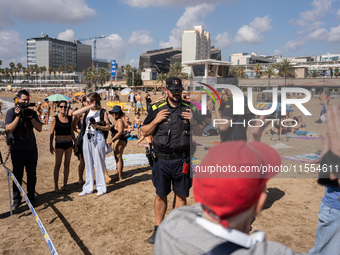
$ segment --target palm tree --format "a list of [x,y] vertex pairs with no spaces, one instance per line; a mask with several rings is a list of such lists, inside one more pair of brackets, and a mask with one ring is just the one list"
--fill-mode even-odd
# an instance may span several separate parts
[[316,70],[314,70],[310,72],[309,76],[313,78],[321,77],[320,72]]
[[106,71],[104,67],[100,67],[98,73],[98,80],[101,84],[101,88],[102,86],[105,82],[106,82],[110,80],[110,73]]
[[22,67],[22,69],[24,81],[25,82],[26,68],[24,67]]
[[60,65],[58,69],[60,81],[61,83],[61,74],[65,69],[63,65]]
[[56,79],[56,73],[59,71],[55,68],[53,68],[52,71],[54,75],[54,79]]
[[262,68],[260,65],[261,64],[257,64],[254,66],[254,70],[256,73],[256,77],[259,78],[260,78],[261,74],[260,76],[260,72]]
[[237,77],[242,78],[244,77],[244,71],[242,67],[240,65],[237,69]]
[[123,75],[125,70],[125,66],[121,66],[120,69],[121,74]]
[[270,86],[270,79],[271,77],[275,77],[277,76],[275,71],[274,70],[273,66],[269,66],[271,67],[267,67],[267,69],[262,73],[261,77],[268,77],[269,79],[268,78],[269,88]]
[[9,68],[5,68],[5,76],[7,81],[8,81],[9,73]]
[[339,75],[339,69],[337,66],[334,70],[334,74],[336,77],[336,79]]
[[161,72],[158,76],[157,78],[157,82],[160,83],[161,83],[162,87],[167,78],[167,75]]
[[237,66],[231,66],[230,70],[230,74],[234,76],[237,76]]
[[283,61],[277,63],[276,66],[276,67],[279,71],[278,76],[285,77],[285,87],[286,85],[286,81],[287,77],[292,77],[292,78],[296,77],[296,74],[294,69],[292,72],[291,68],[292,69],[294,65],[293,65],[291,60],[285,59],[281,60]]
[[5,72],[4,69],[0,68],[0,73],[2,74],[1,78],[1,82],[3,80],[3,76]]
[[2,64],[2,60],[0,60],[0,67]]
[[22,64],[21,63],[17,63],[17,72],[20,73],[22,68]]
[[130,71],[131,69],[131,65],[127,64],[125,67],[126,72],[127,71]]
[[45,74],[46,70],[47,70],[45,66],[41,66],[43,67],[40,67],[40,71],[43,75],[45,81]]
[[186,79],[188,76],[188,74],[183,72],[183,68],[184,68],[180,62],[175,62],[174,64],[170,65],[170,72],[168,73],[168,77],[177,77],[181,79]]

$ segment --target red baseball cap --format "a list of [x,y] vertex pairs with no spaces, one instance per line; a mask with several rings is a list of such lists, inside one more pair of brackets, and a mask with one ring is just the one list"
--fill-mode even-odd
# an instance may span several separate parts
[[[211,148],[201,163],[196,169],[193,182],[193,190],[195,201],[202,204],[203,208],[211,214],[215,215],[220,220],[220,224],[227,228],[228,224],[226,219],[237,215],[249,209],[252,205],[256,203],[265,186],[266,182],[280,171],[281,163],[281,159],[278,153],[270,146],[260,142],[254,142],[235,141],[231,142],[225,142]],[[215,170],[213,173],[205,171],[210,168],[215,166]],[[220,172],[216,172],[217,167]]]

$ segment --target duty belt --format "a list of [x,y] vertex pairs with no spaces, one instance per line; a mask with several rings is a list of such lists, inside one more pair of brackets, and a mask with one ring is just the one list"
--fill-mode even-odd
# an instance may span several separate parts
[[157,159],[169,160],[174,159],[178,159],[183,158],[189,156],[189,153],[162,153],[156,152],[156,155]]

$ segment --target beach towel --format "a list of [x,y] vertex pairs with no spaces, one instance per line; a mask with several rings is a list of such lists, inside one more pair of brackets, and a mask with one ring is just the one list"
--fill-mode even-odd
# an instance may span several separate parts
[[291,138],[298,139],[308,140],[313,139],[321,139],[321,137],[316,137],[302,136],[296,136],[298,137],[293,137]]
[[270,146],[277,150],[279,149],[294,148],[291,146],[287,146],[286,144],[282,143],[276,143],[278,144],[272,145]]
[[315,162],[319,161],[321,157],[319,152],[315,153],[312,153],[299,155],[291,156],[281,156],[282,159],[286,159],[294,161],[305,162],[305,163],[310,162]]
[[[131,154],[123,155],[124,165],[124,167],[136,166],[145,165],[149,165],[149,162],[145,154],[141,153],[137,154]],[[106,168],[109,170],[115,170],[116,168],[116,164],[114,156],[109,156],[111,157],[106,157],[105,160]]]

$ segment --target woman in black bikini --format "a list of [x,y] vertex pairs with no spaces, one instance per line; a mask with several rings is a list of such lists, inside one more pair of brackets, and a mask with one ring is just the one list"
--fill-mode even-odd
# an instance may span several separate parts
[[[51,126],[50,145],[50,151],[53,155],[55,151],[55,155],[54,180],[55,186],[55,191],[58,192],[59,190],[58,186],[59,172],[61,165],[63,155],[65,152],[64,165],[64,183],[63,190],[67,190],[67,184],[69,173],[69,168],[71,156],[72,154],[73,142],[75,142],[75,137],[73,131],[73,125],[72,116],[68,116],[66,113],[67,107],[67,101],[59,101],[57,105],[59,111],[58,115],[54,116],[52,120]],[[53,144],[54,134],[55,136],[55,147],[54,149]]]
[[123,160],[122,158],[124,150],[127,144],[127,137],[123,134],[124,132],[124,122],[122,118],[125,115],[122,111],[120,106],[117,105],[113,107],[113,108],[109,113],[113,116],[115,120],[115,124],[111,127],[112,137],[107,144],[111,146],[113,142],[113,149],[117,167],[118,176],[118,180],[121,181],[122,180]]

